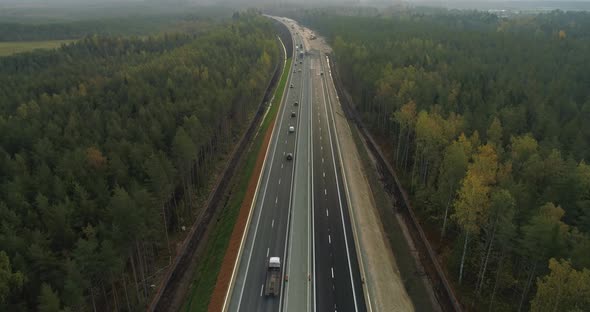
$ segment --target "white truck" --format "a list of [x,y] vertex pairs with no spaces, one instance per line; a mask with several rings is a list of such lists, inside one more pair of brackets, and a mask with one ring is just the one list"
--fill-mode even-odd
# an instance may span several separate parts
[[275,296],[279,295],[281,284],[281,270],[280,257],[270,257],[268,264],[266,280],[265,289],[265,296]]

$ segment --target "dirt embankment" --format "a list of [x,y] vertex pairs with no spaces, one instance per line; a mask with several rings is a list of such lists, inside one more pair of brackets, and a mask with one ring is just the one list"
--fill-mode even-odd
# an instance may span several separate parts
[[222,310],[224,301],[230,282],[233,270],[238,254],[242,237],[248,220],[248,217],[257,186],[258,178],[261,173],[267,148],[268,147],[274,126],[274,119],[264,135],[263,143],[258,153],[255,166],[249,181],[246,193],[240,209],[238,217],[230,238],[230,242],[226,251],[213,293],[208,307],[208,311],[213,312],[217,312]]

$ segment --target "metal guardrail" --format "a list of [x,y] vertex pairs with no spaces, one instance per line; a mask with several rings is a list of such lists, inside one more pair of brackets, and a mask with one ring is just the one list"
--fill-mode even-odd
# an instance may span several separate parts
[[436,258],[436,255],[415,215],[408,196],[394,170],[391,166],[367,129],[353,105],[352,99],[343,87],[333,57],[329,57],[337,91],[341,101],[343,110],[347,118],[353,121],[357,126],[367,143],[367,145],[377,162],[378,168],[384,179],[386,189],[396,198],[402,212],[410,222],[406,222],[409,227],[411,235],[418,250],[420,255],[420,259],[433,286],[436,297],[443,310],[448,311],[462,311],[463,309]]

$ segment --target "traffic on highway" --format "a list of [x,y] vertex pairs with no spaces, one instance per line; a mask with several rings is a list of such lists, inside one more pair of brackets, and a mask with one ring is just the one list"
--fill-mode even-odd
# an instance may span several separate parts
[[325,54],[306,45],[306,39],[300,27],[290,19],[276,18],[291,30],[294,46],[292,68],[288,68],[288,84],[280,106],[247,226],[224,305],[224,311],[367,311],[346,195],[346,189],[342,174],[341,154],[336,133],[332,106],[337,100],[333,85],[326,81],[332,77],[323,73],[329,71]]

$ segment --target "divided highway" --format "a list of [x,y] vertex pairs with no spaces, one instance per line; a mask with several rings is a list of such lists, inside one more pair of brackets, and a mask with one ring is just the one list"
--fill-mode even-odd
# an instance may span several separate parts
[[[305,56],[296,55],[289,70],[288,87],[279,110],[247,229],[224,306],[225,311],[366,311],[365,303],[349,213],[346,190],[343,180],[339,149],[331,104],[337,102],[333,97],[333,84],[327,83],[326,79],[332,79],[324,57],[317,50],[309,51],[307,46]],[[266,296],[265,284],[269,257],[281,257],[281,282],[276,296]],[[280,19],[291,30],[295,45],[300,47],[305,41],[299,29],[292,21]],[[292,160],[286,159],[290,152],[295,156]]]

